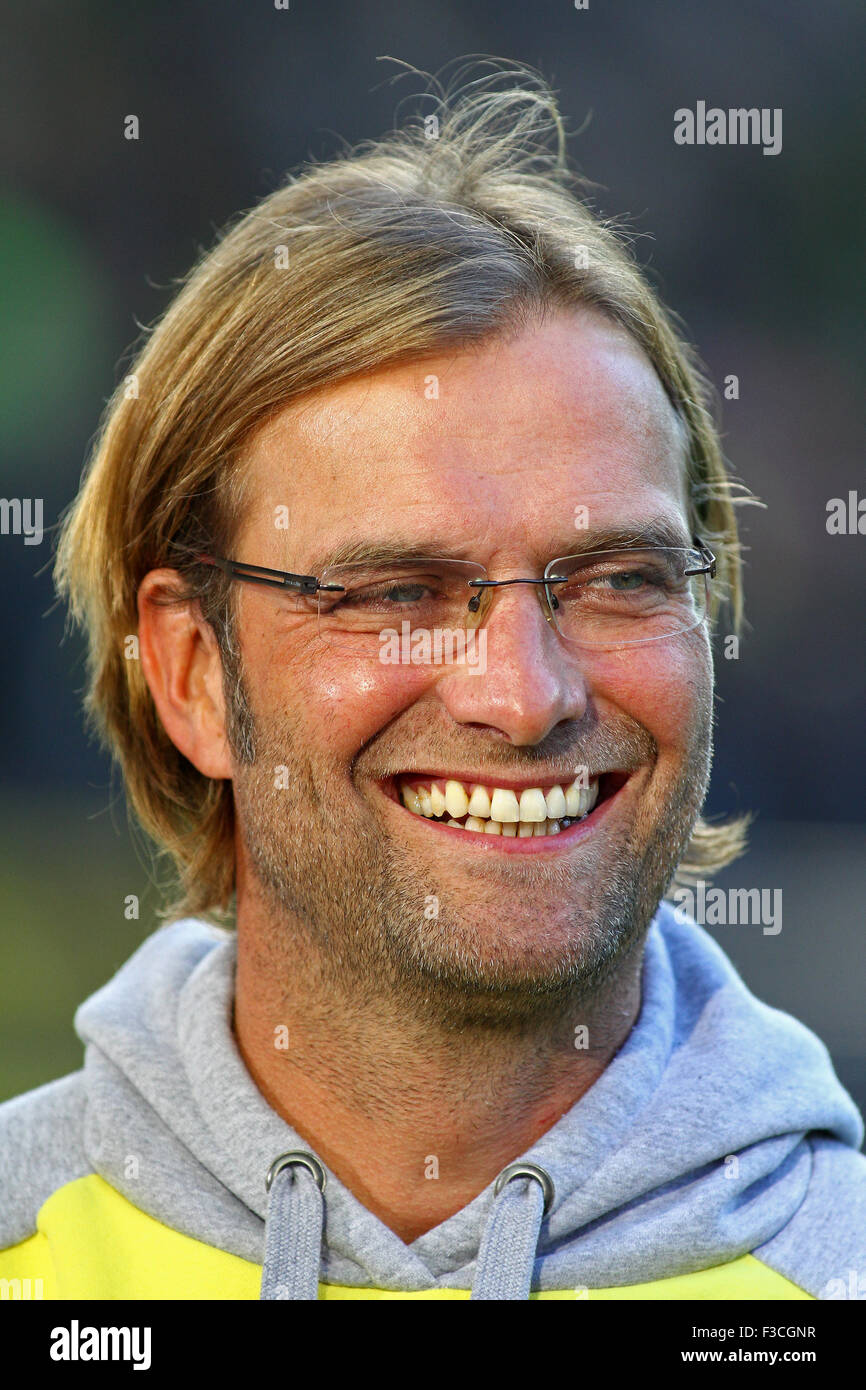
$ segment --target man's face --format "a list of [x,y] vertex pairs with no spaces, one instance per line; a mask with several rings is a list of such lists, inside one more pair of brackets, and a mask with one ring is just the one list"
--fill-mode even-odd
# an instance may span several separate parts
[[[277,591],[241,584],[236,591],[245,694],[254,720],[256,761],[235,764],[240,895],[254,888],[268,905],[274,948],[290,969],[294,952],[311,952],[331,988],[365,993],[396,992],[445,1021],[533,1016],[558,999],[594,988],[642,935],[683,851],[704,796],[709,769],[712,690],[710,650],[704,628],[621,650],[582,650],[566,644],[545,616],[536,585],[496,589],[486,617],[486,666],[388,664],[323,642],[316,617]],[[483,563],[492,578],[538,577],[551,559],[585,549],[608,529],[668,526],[689,546],[681,444],[671,407],[650,364],[624,332],[594,311],[554,315],[545,325],[348,381],[287,408],[254,441],[249,452],[252,500],[232,556],[245,562],[316,576],[346,543],[392,543]],[[598,786],[598,803],[586,818],[551,836],[479,833],[423,817],[402,805],[401,788],[461,783],[503,789],[568,787],[581,767]]]

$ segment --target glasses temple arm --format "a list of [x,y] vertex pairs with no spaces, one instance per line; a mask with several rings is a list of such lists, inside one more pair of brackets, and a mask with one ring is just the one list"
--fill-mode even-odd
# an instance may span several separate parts
[[343,586],[335,585],[321,584],[315,576],[294,574],[256,565],[232,561],[224,557],[201,554],[196,556],[196,561],[219,568],[231,578],[273,587],[293,589],[306,594],[313,594],[320,590],[336,590],[343,591]]

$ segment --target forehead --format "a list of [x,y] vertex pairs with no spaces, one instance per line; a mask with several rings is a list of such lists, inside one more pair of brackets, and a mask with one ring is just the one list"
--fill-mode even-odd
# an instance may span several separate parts
[[682,441],[675,414],[651,364],[627,333],[595,311],[565,312],[509,337],[501,336],[358,376],[292,404],[271,420],[248,447],[249,501],[239,540],[238,559],[313,570],[353,542],[384,541],[395,534],[428,546],[431,541],[486,563],[495,557],[545,551],[576,535],[576,508],[584,508],[582,539],[625,522],[668,521],[687,534]]

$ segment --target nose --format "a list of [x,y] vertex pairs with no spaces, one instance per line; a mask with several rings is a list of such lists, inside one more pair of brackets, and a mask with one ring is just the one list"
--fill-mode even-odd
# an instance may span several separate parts
[[436,685],[438,696],[456,723],[493,730],[517,746],[540,743],[561,721],[582,719],[588,704],[588,683],[577,652],[563,642],[543,611],[541,587],[517,585],[488,591],[486,619],[475,633],[473,660],[447,669]]

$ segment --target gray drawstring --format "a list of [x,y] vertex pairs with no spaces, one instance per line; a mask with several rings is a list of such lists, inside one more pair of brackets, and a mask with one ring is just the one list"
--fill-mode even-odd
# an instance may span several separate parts
[[475,1279],[471,1295],[471,1300],[528,1300],[541,1224],[553,1204],[555,1193],[553,1182],[545,1170],[531,1163],[516,1162],[503,1169],[494,1185],[494,1201],[489,1214],[479,1250]]
[[277,1157],[267,1174],[266,1185],[269,1194],[265,1234],[265,1255],[259,1300],[317,1300],[324,1215],[323,1195],[326,1183],[325,1170],[319,1161],[307,1151],[292,1151]]
[[[292,1151],[276,1158],[265,1179],[269,1197],[266,1220],[264,1264],[260,1300],[317,1300],[318,1294],[324,1214],[325,1168],[309,1151]],[[471,1300],[527,1300],[529,1295],[542,1220],[553,1204],[555,1193],[550,1175],[536,1164],[517,1162],[502,1170],[494,1186],[494,1197],[481,1242]]]

